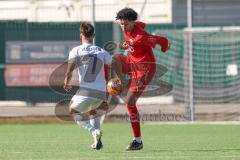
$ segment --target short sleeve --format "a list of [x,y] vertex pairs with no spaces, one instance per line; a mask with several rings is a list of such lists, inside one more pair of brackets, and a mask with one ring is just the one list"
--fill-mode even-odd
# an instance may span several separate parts
[[77,56],[76,52],[73,51],[75,50],[71,50],[69,54],[68,61],[68,63],[75,63],[76,58]]
[[112,57],[109,52],[108,52],[104,50],[103,49],[104,55],[104,64],[108,64],[108,65],[112,64]]

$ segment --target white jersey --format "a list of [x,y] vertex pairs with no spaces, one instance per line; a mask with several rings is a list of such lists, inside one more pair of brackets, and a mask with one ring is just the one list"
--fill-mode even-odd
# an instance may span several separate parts
[[73,62],[77,64],[78,65],[79,83],[80,87],[95,89],[101,91],[106,91],[106,83],[104,71],[104,64],[109,64],[109,66],[112,62],[112,58],[110,54],[108,52],[101,48],[92,44],[89,44],[85,43],[72,49],[69,54],[69,62]]

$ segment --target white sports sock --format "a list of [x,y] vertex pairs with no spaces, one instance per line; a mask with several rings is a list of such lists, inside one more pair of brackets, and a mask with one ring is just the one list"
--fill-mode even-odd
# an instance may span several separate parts
[[[80,121],[80,125],[85,129],[86,129],[92,133],[96,130],[95,127],[91,125],[89,120],[87,121]],[[77,121],[77,123],[78,123],[78,122]]]
[[135,140],[139,143],[141,143],[142,142],[141,137],[134,137],[134,141]]
[[78,125],[84,128],[85,129],[86,129],[92,133],[96,130],[94,126],[92,124],[91,126],[90,120],[84,121],[78,120],[82,117],[78,117],[81,115],[75,114],[74,113],[73,117],[77,125]]
[[100,118],[102,117],[99,116],[95,118],[90,120],[90,124],[96,129],[100,129]]

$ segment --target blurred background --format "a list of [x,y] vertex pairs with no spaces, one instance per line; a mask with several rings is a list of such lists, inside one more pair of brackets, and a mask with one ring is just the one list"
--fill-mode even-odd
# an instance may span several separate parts
[[[240,118],[240,26],[240,0],[234,0],[0,0],[0,119],[4,120],[14,118],[32,117],[43,118],[49,117],[54,119],[56,115],[56,104],[63,100],[71,99],[71,95],[58,93],[49,86],[49,79],[54,70],[67,60],[69,51],[75,46],[79,45],[79,27],[82,21],[90,21],[96,26],[96,35],[95,44],[104,48],[108,42],[120,43],[123,39],[122,33],[115,20],[116,12],[125,7],[131,7],[139,13],[139,20],[147,23],[146,30],[150,33],[168,37],[171,43],[171,48],[167,54],[161,54],[159,46],[155,48],[154,52],[158,65],[164,66],[167,70],[165,74],[157,74],[147,89],[147,93],[140,98],[138,104],[142,117],[142,121],[175,121],[179,122],[186,121],[231,121],[238,122]],[[107,118],[113,118],[124,120],[128,113],[120,100],[119,107],[108,113]],[[116,53],[129,54],[114,46],[110,51],[112,54]],[[173,86],[170,91],[162,92],[167,86]]]

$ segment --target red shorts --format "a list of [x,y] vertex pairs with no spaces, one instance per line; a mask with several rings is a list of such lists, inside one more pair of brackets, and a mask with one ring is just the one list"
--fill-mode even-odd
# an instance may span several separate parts
[[128,57],[129,56],[120,55],[115,56],[117,57],[120,62],[122,66],[121,65],[123,74],[128,74],[130,77],[130,79],[128,83],[129,89],[134,93],[136,97],[140,97],[146,87],[151,81],[156,71],[156,66],[155,62],[135,62]]

